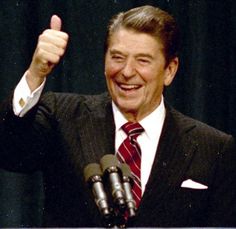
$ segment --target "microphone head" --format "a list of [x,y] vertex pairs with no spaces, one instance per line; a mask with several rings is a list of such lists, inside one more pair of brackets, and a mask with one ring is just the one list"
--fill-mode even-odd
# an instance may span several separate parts
[[132,177],[131,170],[128,164],[124,163],[121,163],[120,166],[123,176],[130,177]]
[[131,170],[128,164],[124,163],[122,163],[121,162],[120,167],[122,174],[123,180],[124,182],[127,181],[131,183],[132,186],[133,182],[133,176],[131,172]]
[[119,164],[118,160],[116,156],[112,154],[107,154],[103,156],[100,161],[101,167],[103,172],[104,172],[109,169],[112,168],[117,169],[115,170],[119,169]]
[[86,182],[88,182],[91,178],[95,176],[100,176],[101,178],[102,174],[102,171],[100,165],[97,163],[91,163],[87,165],[84,169],[84,177]]

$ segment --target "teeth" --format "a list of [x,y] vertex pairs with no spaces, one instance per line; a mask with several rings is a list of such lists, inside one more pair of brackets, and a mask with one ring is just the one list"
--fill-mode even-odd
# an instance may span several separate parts
[[137,89],[140,87],[137,85],[130,85],[124,84],[120,84],[120,87],[123,89],[128,90]]

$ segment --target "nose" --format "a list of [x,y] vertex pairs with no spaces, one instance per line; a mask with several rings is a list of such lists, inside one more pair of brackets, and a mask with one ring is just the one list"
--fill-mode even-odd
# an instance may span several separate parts
[[134,61],[129,59],[130,60],[127,60],[123,68],[122,73],[125,78],[130,78],[134,76],[135,76],[136,72],[135,68],[135,64]]

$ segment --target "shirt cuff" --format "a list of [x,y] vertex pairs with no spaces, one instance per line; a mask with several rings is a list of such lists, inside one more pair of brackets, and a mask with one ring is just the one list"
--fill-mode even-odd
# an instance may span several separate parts
[[44,87],[46,81],[46,77],[44,80],[42,84],[36,89],[32,92],[31,91],[29,87],[27,82],[26,77],[27,71],[23,76],[20,81],[16,87],[14,91],[13,101],[13,108],[14,114],[20,117],[22,117],[38,102]]

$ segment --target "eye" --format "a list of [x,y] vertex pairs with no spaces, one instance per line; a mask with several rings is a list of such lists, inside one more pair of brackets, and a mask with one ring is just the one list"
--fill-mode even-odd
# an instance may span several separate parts
[[145,65],[150,63],[150,60],[145,58],[139,58],[138,61],[139,63]]
[[115,54],[111,56],[112,59],[117,62],[123,62],[124,61],[124,57],[121,55],[119,55]]

